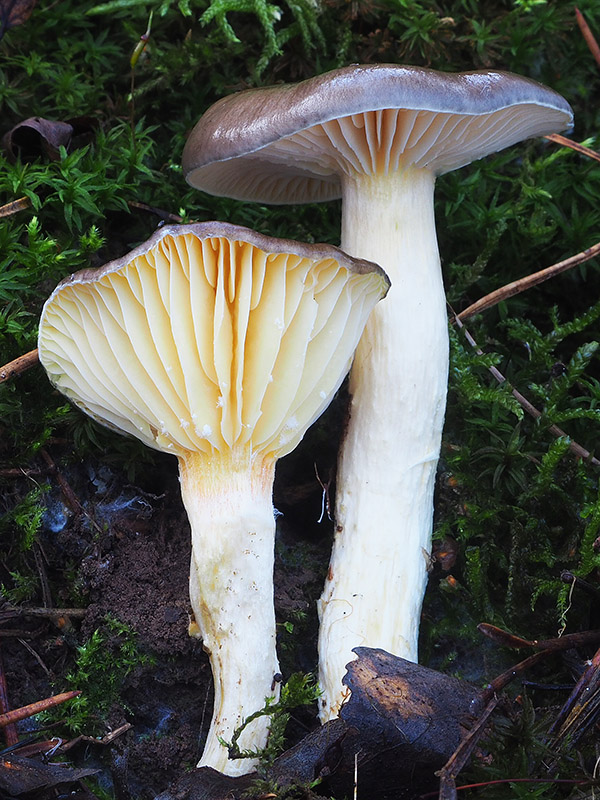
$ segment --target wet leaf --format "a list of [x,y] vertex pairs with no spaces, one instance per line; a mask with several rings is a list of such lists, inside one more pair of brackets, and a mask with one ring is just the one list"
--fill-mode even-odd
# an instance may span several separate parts
[[97,769],[73,769],[65,765],[51,764],[43,764],[29,759],[12,756],[10,759],[6,758],[0,760],[0,790],[12,796],[17,796],[37,790],[77,781],[84,777],[97,773]]
[[0,0],[0,40],[7,30],[22,24],[30,17],[37,0]]
[[73,132],[73,126],[68,123],[49,120],[39,117],[32,117],[21,122],[5,134],[2,141],[4,148],[12,158],[19,158],[23,161],[29,161],[33,160],[41,155],[45,155],[53,160],[58,160],[60,147],[69,145]]

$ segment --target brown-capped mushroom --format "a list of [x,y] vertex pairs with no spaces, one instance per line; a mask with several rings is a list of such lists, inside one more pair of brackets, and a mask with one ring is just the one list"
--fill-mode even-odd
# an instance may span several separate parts
[[342,249],[381,264],[391,277],[392,288],[386,301],[374,310],[359,346],[350,377],[351,417],[338,464],[335,541],[328,579],[320,602],[320,680],[323,691],[321,715],[324,720],[336,715],[345,693],[341,681],[355,646],[375,647],[416,661],[420,611],[426,583],[426,553],[430,550],[434,482],[445,409],[448,363],[447,313],[435,229],[433,198],[435,177],[527,138],[570,127],[573,111],[559,94],[529,79],[501,71],[445,73],[409,66],[379,64],[349,66],[296,84],[249,90],[224,98],[207,110],[191,133],[183,154],[184,174],[191,185],[210,193],[266,203],[301,203],[342,197]]

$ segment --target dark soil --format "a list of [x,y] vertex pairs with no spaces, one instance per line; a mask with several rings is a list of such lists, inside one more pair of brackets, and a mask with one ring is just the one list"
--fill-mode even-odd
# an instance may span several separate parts
[[[73,668],[78,650],[96,630],[107,633],[107,615],[133,630],[140,658],[121,684],[119,697],[98,729],[80,732],[100,738],[128,723],[132,726],[107,745],[83,742],[70,749],[65,757],[75,767],[93,767],[100,770],[89,788],[69,797],[113,796],[120,800],[151,800],[198,761],[211,717],[213,697],[210,666],[199,639],[189,638],[188,627],[191,613],[188,596],[190,530],[180,497],[175,460],[160,456],[138,473],[134,484],[128,484],[122,473],[99,461],[72,465],[67,448],[59,445],[48,450],[60,469],[60,478],[66,482],[84,511],[73,512],[56,473],[47,476],[50,487],[42,533],[32,552],[40,577],[40,595],[22,606],[74,607],[85,609],[85,614],[55,621],[6,611],[5,627],[20,630],[20,635],[0,639],[11,709],[77,686],[67,685],[66,676]],[[319,525],[323,493],[315,474],[310,436],[278,476],[273,500],[279,511],[275,577],[277,617],[281,624],[279,650],[284,679],[292,672],[316,670],[316,601],[328,562],[331,524],[326,515]],[[291,743],[316,726],[316,710],[308,709],[289,723]],[[28,719],[19,724],[19,739],[35,738],[39,720]],[[29,796],[41,800],[65,796],[43,785]],[[38,739],[64,733],[61,726],[39,735]],[[3,563],[1,580],[9,579],[10,564]]]

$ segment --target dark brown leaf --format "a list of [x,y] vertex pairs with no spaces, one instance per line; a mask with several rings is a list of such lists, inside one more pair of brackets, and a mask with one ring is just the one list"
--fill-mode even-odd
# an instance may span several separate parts
[[49,764],[43,764],[29,759],[12,756],[8,758],[0,759],[0,790],[12,796],[16,796],[37,790],[77,781],[81,778],[99,772],[95,769],[73,769],[65,765]]
[[53,160],[58,160],[60,146],[68,147],[73,133],[73,126],[67,122],[53,121],[38,117],[32,117],[21,122],[5,134],[2,141],[4,148],[12,158],[19,158],[23,161],[31,161],[44,154]]
[[37,0],[0,0],[0,39],[4,36],[5,32],[11,28],[23,24],[30,17]]

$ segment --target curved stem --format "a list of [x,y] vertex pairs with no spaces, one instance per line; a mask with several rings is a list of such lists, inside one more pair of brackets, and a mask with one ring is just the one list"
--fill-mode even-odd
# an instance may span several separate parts
[[387,298],[373,310],[358,347],[350,377],[351,406],[349,423],[338,463],[335,539],[328,577],[320,603],[321,627],[319,637],[320,682],[323,692],[321,714],[322,722],[336,716],[345,693],[341,681],[355,646],[376,647],[416,662],[420,612],[427,579],[427,557],[431,539],[434,483],[444,417],[448,367],[448,335],[445,299],[436,240],[433,206],[434,177],[429,171],[407,168],[400,173],[376,177],[364,176],[346,180],[343,202],[342,248],[354,256],[367,257],[383,266],[393,283]]
[[[218,740],[231,741],[234,732],[248,716],[265,706],[265,697],[278,697],[278,685],[273,680],[278,671],[273,590],[273,571],[275,522],[271,497],[275,462],[264,462],[246,451],[206,457],[197,453],[179,461],[182,496],[192,527],[192,552],[190,578],[190,600],[203,640],[203,645],[210,657],[215,689],[213,716],[204,751],[198,766],[210,766],[230,776],[252,771],[257,761],[251,759],[229,760],[227,748]],[[249,724],[240,737],[240,749],[263,749],[267,741],[269,720],[263,716]]]

